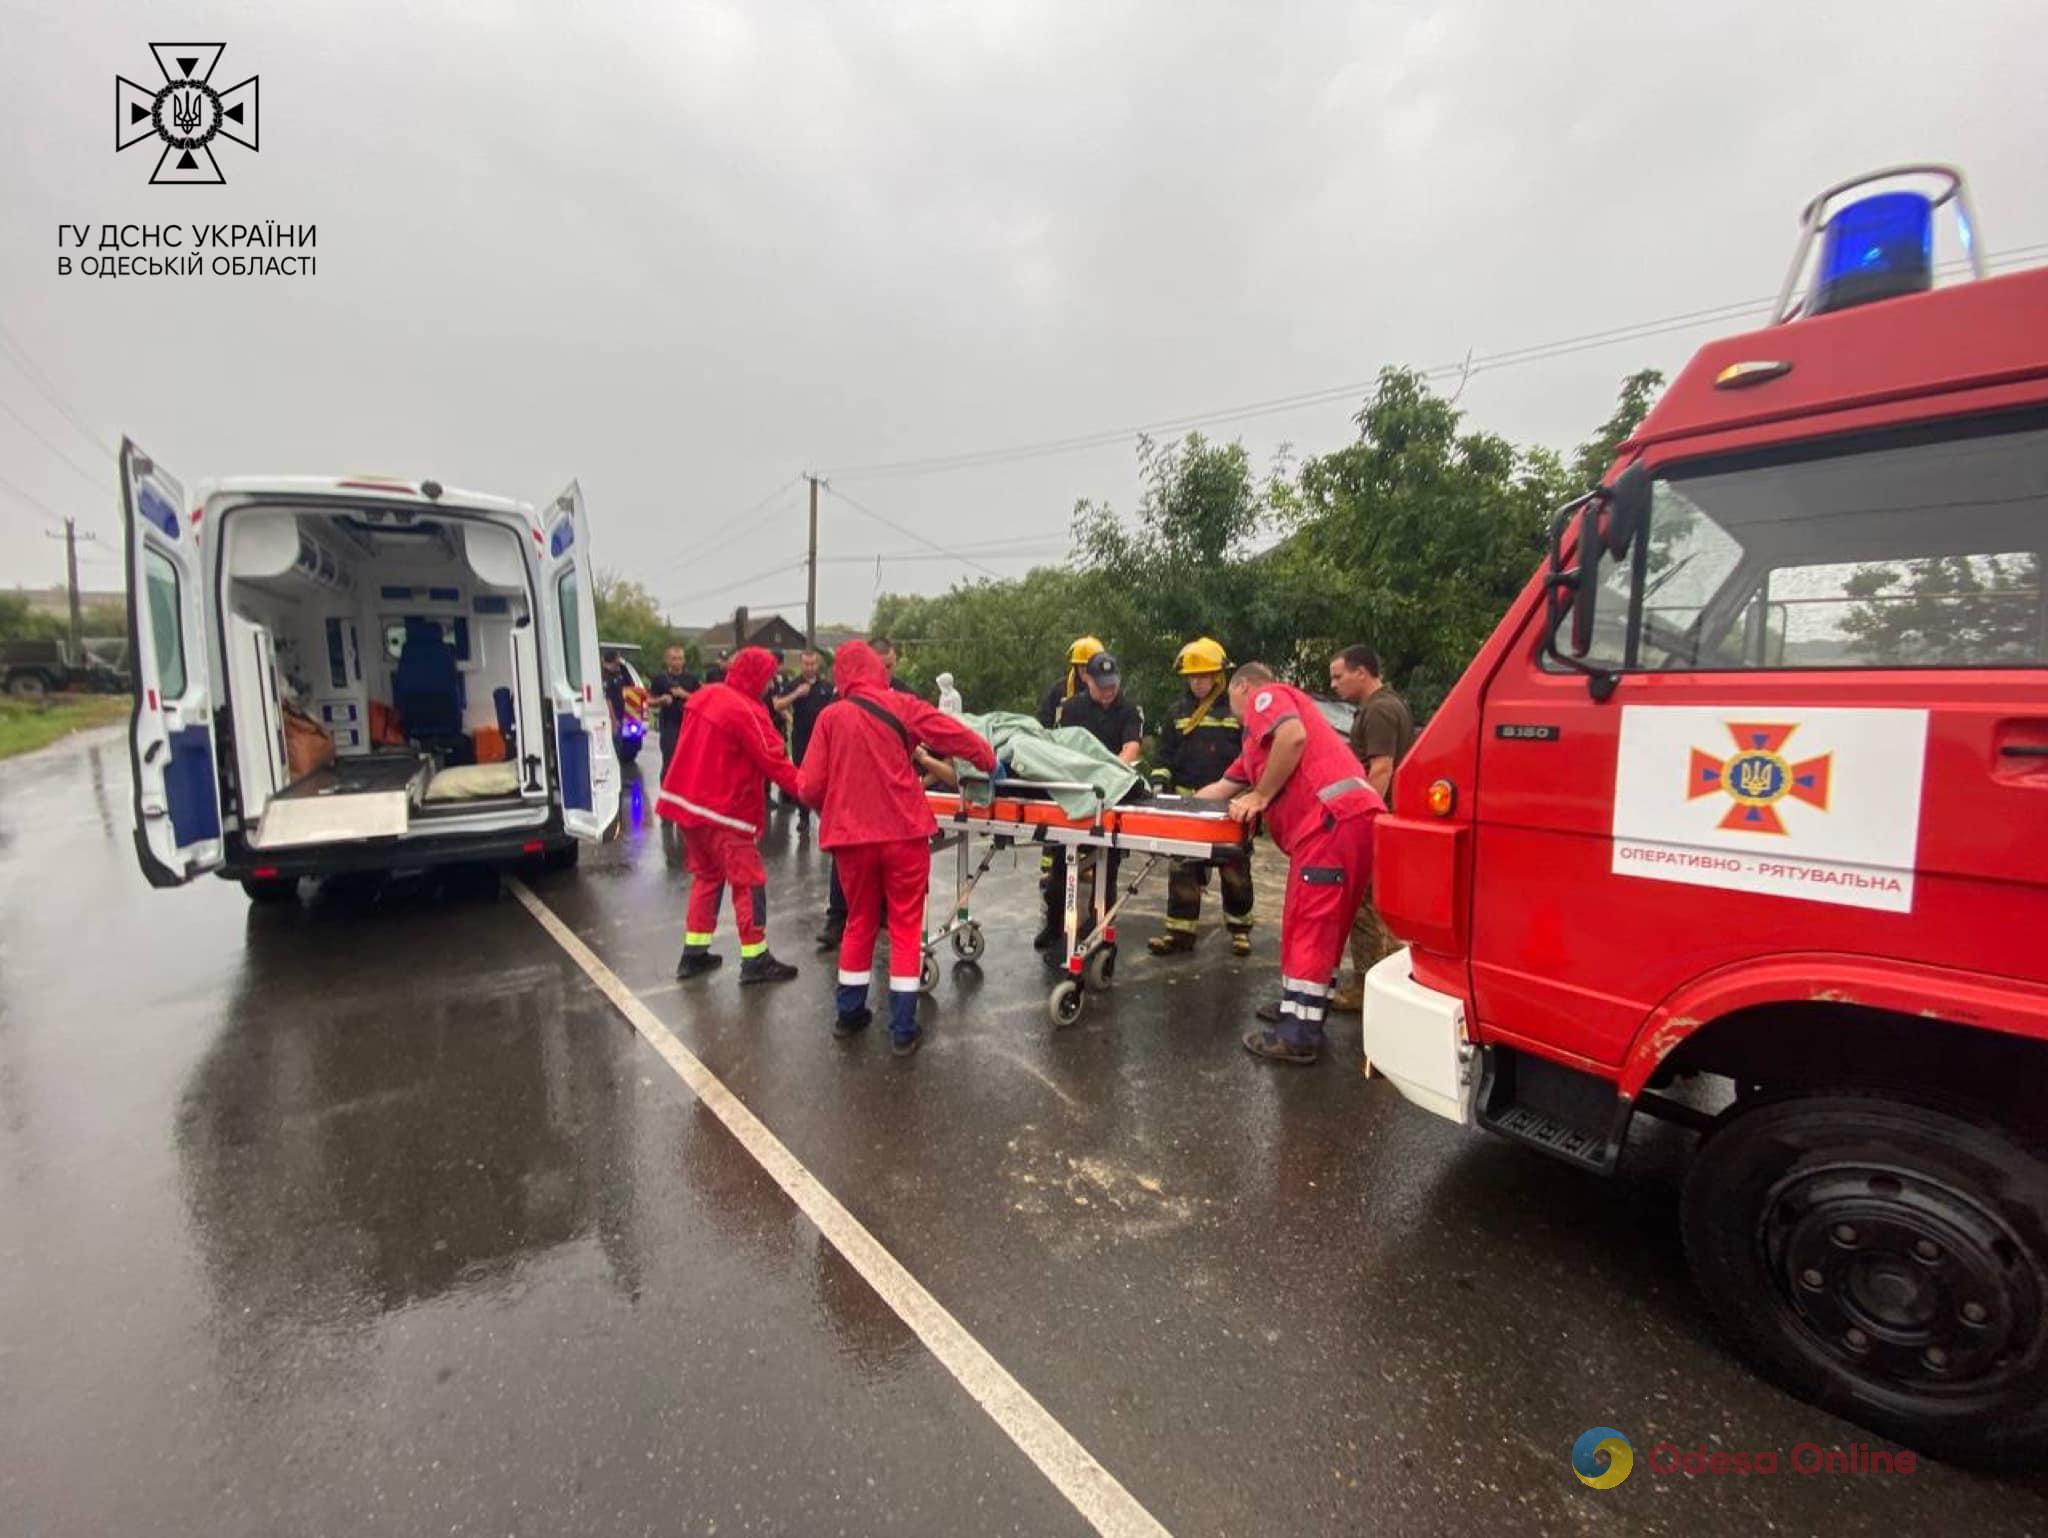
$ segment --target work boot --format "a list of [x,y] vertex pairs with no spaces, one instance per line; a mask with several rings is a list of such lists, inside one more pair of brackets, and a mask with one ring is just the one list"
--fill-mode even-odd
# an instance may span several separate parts
[[1246,1050],[1256,1056],[1272,1061],[1297,1066],[1313,1066],[1319,1059],[1320,1043],[1290,1041],[1269,1030],[1255,1030],[1244,1035],[1242,1043]]
[[1249,957],[1251,950],[1251,936],[1249,930],[1233,928],[1231,932],[1231,948],[1233,956],[1239,958]]
[[844,921],[828,919],[827,924],[817,933],[816,950],[821,954],[836,950],[843,941]]
[[1284,1018],[1281,1003],[1276,1000],[1260,1006],[1255,1012],[1255,1017],[1260,1021],[1269,1024],[1277,1024]]
[[1171,930],[1152,937],[1148,942],[1148,949],[1155,957],[1194,951],[1197,941],[1196,933],[1178,930]]
[[757,955],[742,959],[740,982],[742,986],[757,984],[786,982],[798,977],[798,967],[779,961],[771,952],[763,951]]
[[722,965],[722,956],[707,950],[692,950],[686,948],[681,954],[676,970],[677,980],[687,980],[707,974]]
[[892,991],[890,1002],[890,1023],[893,1054],[898,1057],[910,1057],[923,1045],[924,1033],[917,1023],[916,1012],[920,994],[908,991]]
[[1330,1012],[1342,1014],[1362,1014],[1363,1004],[1363,995],[1362,986],[1355,984],[1347,984],[1337,989],[1331,997],[1329,1007]]
[[1041,952],[1048,951],[1060,943],[1063,933],[1063,924],[1047,923],[1034,935],[1032,942],[1033,949]]
[[872,1011],[867,1007],[868,988],[865,984],[840,982],[835,988],[835,1006],[836,1016],[832,1034],[842,1039],[852,1036],[867,1027],[872,1021]]

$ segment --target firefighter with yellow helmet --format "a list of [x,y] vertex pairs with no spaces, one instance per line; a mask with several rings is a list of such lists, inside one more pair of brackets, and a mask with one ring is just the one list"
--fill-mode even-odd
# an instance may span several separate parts
[[1083,690],[1084,669],[1089,660],[1106,649],[1103,642],[1094,635],[1077,638],[1070,647],[1067,657],[1067,667],[1061,678],[1050,687],[1040,701],[1038,715],[1040,724],[1050,729],[1058,725],[1060,712],[1066,701]]
[[[1175,665],[1186,686],[1174,716],[1160,727],[1153,782],[1156,789],[1189,796],[1222,776],[1242,751],[1241,724],[1233,714],[1225,681],[1228,660],[1224,648],[1212,638],[1202,636],[1180,649]],[[1162,956],[1192,949],[1196,943],[1202,898],[1212,862],[1176,858],[1170,863],[1166,931],[1148,941],[1150,952]],[[1249,955],[1254,898],[1249,849],[1215,860],[1233,955]]]

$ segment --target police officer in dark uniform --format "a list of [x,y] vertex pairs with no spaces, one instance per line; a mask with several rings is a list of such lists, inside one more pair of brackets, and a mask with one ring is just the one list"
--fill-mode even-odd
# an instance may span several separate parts
[[[1118,660],[1106,650],[1091,655],[1081,670],[1083,688],[1065,700],[1059,711],[1057,725],[1084,729],[1121,761],[1135,766],[1142,750],[1143,716],[1141,709],[1122,692]],[[1044,953],[1048,964],[1058,968],[1064,961],[1052,953],[1063,940],[1067,849],[1064,844],[1053,844],[1043,886],[1046,919],[1033,945]],[[1093,929],[1094,858],[1084,854],[1079,898],[1083,912],[1081,931],[1084,935]],[[1114,890],[1120,861],[1113,851],[1107,857],[1105,879]]]
[[[1182,647],[1175,669],[1188,683],[1173,719],[1161,725],[1153,783],[1159,790],[1189,796],[1220,778],[1242,751],[1241,726],[1231,708],[1225,683],[1226,655],[1219,642],[1204,636]],[[1254,898],[1249,849],[1210,861],[1176,858],[1169,863],[1166,932],[1148,940],[1150,953],[1161,956],[1194,949],[1202,901],[1212,862],[1217,871],[1234,956],[1249,955]]]

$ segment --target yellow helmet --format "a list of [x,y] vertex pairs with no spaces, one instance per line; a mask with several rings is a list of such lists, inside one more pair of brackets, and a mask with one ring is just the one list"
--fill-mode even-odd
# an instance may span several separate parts
[[1227,656],[1221,644],[1209,637],[1201,637],[1189,643],[1180,650],[1176,662],[1176,671],[1182,675],[1221,673],[1227,666]]
[[1078,667],[1105,650],[1104,643],[1094,636],[1083,636],[1075,641],[1070,648],[1067,659],[1070,666]]

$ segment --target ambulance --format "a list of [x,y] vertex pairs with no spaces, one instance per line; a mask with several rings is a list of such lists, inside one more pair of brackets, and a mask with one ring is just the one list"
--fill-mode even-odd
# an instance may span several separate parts
[[239,882],[256,902],[293,898],[300,880],[351,872],[395,873],[455,862],[573,863],[581,843],[605,838],[617,820],[621,784],[600,670],[587,513],[575,484],[542,508],[438,485],[377,478],[230,478],[188,494],[168,470],[132,442],[123,442],[119,467],[128,569],[128,626],[135,685],[131,730],[136,855],[152,886],[180,886],[208,873]]
[[[1676,1222],[1704,1301],[1743,1352],[1791,1392],[1912,1447],[1960,1462],[2037,1468],[2048,1461],[2048,510],[2048,269],[1988,276],[1966,182],[1953,167],[1899,166],[1831,188],[1808,205],[1773,324],[1702,348],[1624,446],[1603,485],[1559,512],[1548,556],[1413,747],[1376,834],[1375,902],[1405,948],[1369,973],[1363,1029],[1368,1060],[1412,1103],[1605,1175],[1626,1157],[1639,1114],[1674,1123],[1693,1144]],[[1937,285],[1944,252],[1963,274]]]

